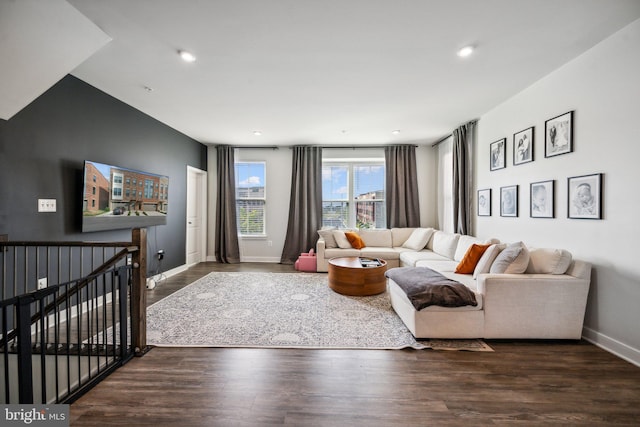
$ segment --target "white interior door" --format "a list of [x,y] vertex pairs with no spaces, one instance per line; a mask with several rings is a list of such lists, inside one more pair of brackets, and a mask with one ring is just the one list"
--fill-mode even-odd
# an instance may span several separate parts
[[187,222],[186,227],[186,265],[192,265],[206,260],[206,207],[207,203],[206,180],[206,172],[192,167],[187,166],[187,201],[186,218]]

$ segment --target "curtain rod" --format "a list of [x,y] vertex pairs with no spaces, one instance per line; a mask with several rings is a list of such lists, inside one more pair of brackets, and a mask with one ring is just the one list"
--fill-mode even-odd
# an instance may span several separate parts
[[[324,149],[363,149],[380,148],[384,148],[390,146],[394,146],[409,145],[411,144],[387,144],[383,145],[341,145],[321,146],[317,146]],[[293,149],[294,146],[291,146],[288,148]],[[418,145],[414,145],[415,148],[419,147]]]
[[452,134],[449,134],[445,136],[432,144],[431,145],[432,148],[435,147],[443,142],[449,138],[452,137]]
[[[453,133],[451,133],[447,135],[438,140],[432,144],[431,145],[432,148],[435,147],[449,138],[453,136]],[[476,123],[480,120],[479,119],[475,119],[473,120],[468,121],[470,122],[465,123],[465,125],[467,124]]]
[[246,149],[266,149],[279,150],[280,147],[276,146],[231,146],[235,149],[241,148]]

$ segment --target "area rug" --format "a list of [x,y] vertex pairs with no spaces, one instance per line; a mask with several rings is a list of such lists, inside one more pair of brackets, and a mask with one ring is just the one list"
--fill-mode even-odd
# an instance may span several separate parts
[[147,309],[147,344],[157,346],[286,348],[339,349],[399,349],[403,348],[484,351],[493,350],[481,340],[416,340],[393,311],[387,293],[364,297],[354,297],[337,294],[327,286],[327,274],[313,273],[282,273],[214,272],[159,301]]

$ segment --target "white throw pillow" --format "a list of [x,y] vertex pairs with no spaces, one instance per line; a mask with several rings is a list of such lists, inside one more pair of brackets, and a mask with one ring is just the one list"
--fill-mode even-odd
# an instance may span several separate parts
[[404,248],[411,249],[417,251],[424,249],[431,237],[434,231],[432,228],[416,228],[412,233],[407,240],[403,243],[402,247]]
[[325,243],[325,249],[330,249],[337,248],[337,243],[333,235],[333,230],[335,230],[335,226],[330,228],[318,230],[318,235],[324,239]]
[[572,261],[572,257],[571,253],[563,249],[536,248],[529,251],[530,255],[529,264],[526,271],[527,273],[550,274],[565,274]]
[[489,273],[492,265],[494,261],[498,255],[506,246],[505,244],[492,244],[484,253],[476,265],[473,275],[474,280],[480,274]]
[[451,259],[453,260],[455,252],[460,235],[441,231],[436,231],[433,236],[432,240],[433,248],[433,252]]
[[496,258],[490,268],[490,273],[495,273],[500,274],[504,273],[509,274],[520,274],[525,272],[529,263],[529,252],[523,242],[518,242],[507,246]]
[[347,249],[352,248],[352,246],[348,240],[343,230],[333,230],[333,236],[339,248],[343,249]]

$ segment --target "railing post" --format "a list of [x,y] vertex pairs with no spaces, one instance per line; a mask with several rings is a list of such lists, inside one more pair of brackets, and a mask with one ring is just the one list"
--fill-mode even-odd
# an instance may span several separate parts
[[30,305],[33,300],[32,295],[20,296],[16,305],[17,315],[18,343],[18,367],[19,389],[19,403],[25,404],[29,404],[33,403],[33,389],[32,366],[31,331],[31,322]]
[[137,228],[132,230],[132,243],[138,247],[138,251],[134,252],[132,259],[133,263],[131,298],[132,305],[131,310],[132,334],[132,343],[134,350],[135,356],[142,356],[149,350],[146,341],[146,301],[147,241],[146,228]]

